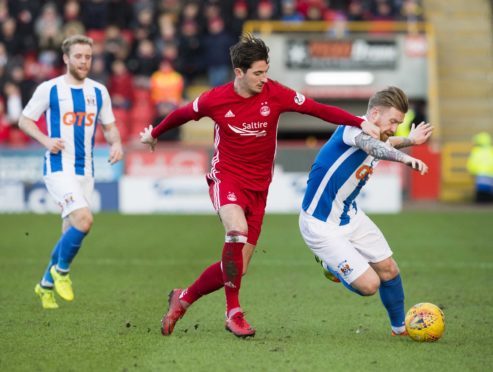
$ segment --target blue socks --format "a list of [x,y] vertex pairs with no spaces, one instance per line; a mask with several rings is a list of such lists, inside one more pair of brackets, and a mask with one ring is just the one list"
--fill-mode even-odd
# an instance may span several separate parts
[[49,271],[52,265],[57,265],[58,270],[68,272],[69,270],[70,264],[77,253],[86,234],[74,227],[69,227],[61,237],[55,246],[52,252],[50,262],[43,276],[41,283],[42,286],[49,287],[53,285],[53,279]]
[[62,242],[63,234],[62,236],[57,243],[53,249],[51,256],[50,261],[46,269],[45,270],[41,283],[41,287],[49,288],[53,287],[53,279],[50,272],[51,267],[57,263],[60,250],[61,240]]
[[379,290],[381,300],[387,311],[389,316],[391,325],[394,330],[398,330],[404,327],[405,314],[404,303],[404,292],[400,273],[395,278],[384,282],[382,280]]

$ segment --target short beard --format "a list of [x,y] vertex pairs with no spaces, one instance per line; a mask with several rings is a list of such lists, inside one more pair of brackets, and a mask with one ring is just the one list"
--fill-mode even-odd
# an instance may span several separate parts
[[69,72],[72,76],[75,79],[81,82],[83,82],[87,75],[83,76],[78,72],[76,68],[73,68],[69,67]]

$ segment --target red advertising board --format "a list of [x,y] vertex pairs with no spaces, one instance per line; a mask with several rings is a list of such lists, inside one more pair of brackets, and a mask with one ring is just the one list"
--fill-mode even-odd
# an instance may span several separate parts
[[167,150],[156,150],[155,152],[141,151],[134,151],[127,154],[125,160],[126,167],[125,174],[133,176],[160,178],[173,176],[188,175],[202,175],[206,173],[208,169],[208,155],[205,150],[187,149],[169,149]]

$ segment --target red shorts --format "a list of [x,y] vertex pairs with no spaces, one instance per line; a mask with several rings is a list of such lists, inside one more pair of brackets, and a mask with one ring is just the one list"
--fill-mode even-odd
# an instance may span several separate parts
[[256,245],[260,234],[265,212],[268,190],[262,191],[256,191],[244,189],[236,183],[226,180],[218,181],[214,181],[207,179],[209,186],[209,194],[215,210],[218,211],[220,207],[229,204],[235,204],[240,206],[244,211],[248,226],[248,235],[247,242],[252,245]]

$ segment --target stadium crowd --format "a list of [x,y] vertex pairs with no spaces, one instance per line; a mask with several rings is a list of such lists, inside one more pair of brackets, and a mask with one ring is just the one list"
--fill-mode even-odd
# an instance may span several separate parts
[[[147,122],[157,123],[173,109],[188,99],[187,88],[201,80],[208,86],[219,86],[232,78],[228,48],[237,41],[246,20],[321,21],[420,21],[422,16],[420,0],[237,0],[233,1],[221,0],[68,0],[64,1],[0,0],[0,145],[25,146],[30,140],[16,127],[21,112],[38,84],[63,72],[60,44],[65,37],[75,34],[86,34],[94,39],[92,70],[90,77],[106,85],[111,95],[115,114],[124,142],[135,135]],[[178,132],[171,132],[164,139],[178,139]],[[45,129],[45,124],[41,118],[39,125]]]

